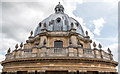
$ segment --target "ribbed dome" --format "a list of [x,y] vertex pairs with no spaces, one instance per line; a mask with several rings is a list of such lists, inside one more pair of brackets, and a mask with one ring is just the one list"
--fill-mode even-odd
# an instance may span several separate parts
[[34,33],[35,36],[40,33],[41,33],[41,28],[42,30],[44,28],[43,24],[46,23],[46,29],[49,31],[69,31],[71,28],[71,23],[75,24],[74,25],[73,28],[75,28],[77,33],[78,33],[84,36],[84,33],[82,28],[79,22],[73,18],[68,16],[68,15],[64,13],[64,7],[59,3],[55,8],[55,13],[50,15],[50,16],[45,19],[39,23],[39,24],[36,29]]

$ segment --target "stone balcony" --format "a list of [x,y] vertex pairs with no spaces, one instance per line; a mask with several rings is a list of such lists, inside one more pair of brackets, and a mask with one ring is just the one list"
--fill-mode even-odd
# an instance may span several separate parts
[[35,47],[31,49],[21,49],[13,51],[12,53],[6,54],[6,60],[14,59],[25,58],[32,58],[47,57],[78,57],[93,58],[104,59],[108,60],[112,60],[112,54],[110,54],[106,52],[102,51],[104,50],[100,50],[96,49],[98,50],[90,49],[83,48],[77,47],[78,48],[70,47],[63,47],[59,48],[49,47],[45,47],[39,48]]

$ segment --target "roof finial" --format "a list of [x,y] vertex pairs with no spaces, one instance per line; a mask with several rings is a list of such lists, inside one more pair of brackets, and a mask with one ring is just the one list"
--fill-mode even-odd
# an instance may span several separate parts
[[88,36],[88,31],[86,31],[86,36]]
[[23,41],[20,45],[20,46],[22,50],[23,45]]
[[10,47],[7,52],[7,54],[9,54],[11,50]]
[[94,41],[93,45],[95,49],[96,46],[96,43]]
[[103,46],[99,43],[98,47],[101,49],[102,47]]
[[18,44],[15,45],[16,51],[18,47]]
[[73,28],[74,24],[72,22],[71,24],[71,28]]
[[111,54],[111,49],[110,51],[109,47],[107,51]]
[[60,2],[56,5],[55,9],[55,13],[64,13],[64,8],[60,3]]
[[30,32],[30,37],[32,37],[33,33],[33,31]]
[[59,3],[60,5],[60,2]]

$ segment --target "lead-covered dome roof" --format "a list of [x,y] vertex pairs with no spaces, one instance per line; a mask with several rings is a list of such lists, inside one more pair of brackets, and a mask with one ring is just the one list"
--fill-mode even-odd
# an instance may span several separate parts
[[76,29],[76,32],[84,36],[84,32],[79,22],[73,18],[68,16],[68,15],[64,13],[64,7],[59,3],[55,8],[55,13],[50,15],[50,16],[45,19],[39,23],[39,24],[36,29],[34,33],[35,36],[39,34],[40,32],[41,34],[41,29],[45,28],[44,27],[44,23],[46,23],[46,29],[49,31],[69,31],[71,28],[71,24],[72,22],[74,26],[72,27]]

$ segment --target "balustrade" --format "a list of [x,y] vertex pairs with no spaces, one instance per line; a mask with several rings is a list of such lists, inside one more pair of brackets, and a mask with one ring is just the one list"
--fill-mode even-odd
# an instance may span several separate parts
[[[56,48],[58,47],[54,48],[56,47],[48,47],[44,48],[45,51],[41,51],[44,50],[42,48],[38,48],[37,50],[38,51],[33,53],[33,49],[29,50],[25,49],[21,51],[21,53],[14,55],[11,53],[6,55],[9,56],[5,59],[7,60],[12,59],[23,58],[27,58],[42,57],[80,57],[93,58],[97,58],[101,59],[101,57],[95,57],[95,55],[94,50],[90,49],[76,48],[71,48],[73,49],[66,47],[62,47]],[[104,52],[104,55],[102,55],[103,57],[103,59],[110,60],[110,57],[108,53]],[[96,54],[96,55],[101,56],[100,54]],[[17,50],[16,53],[18,52]]]

